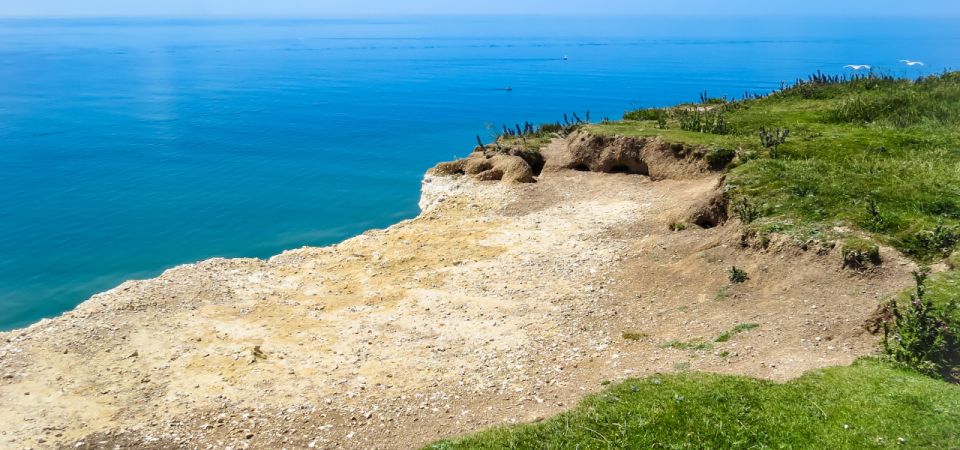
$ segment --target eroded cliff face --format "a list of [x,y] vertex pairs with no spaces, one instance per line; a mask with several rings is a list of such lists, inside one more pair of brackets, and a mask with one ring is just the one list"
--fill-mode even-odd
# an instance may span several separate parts
[[[841,270],[835,256],[788,250],[770,253],[741,249],[735,222],[673,232],[669,225],[709,206],[717,194],[720,175],[698,168],[656,181],[645,175],[568,170],[560,163],[578,158],[574,141],[555,141],[544,153],[548,169],[530,184],[478,181],[467,175],[429,175],[423,180],[422,215],[384,230],[374,230],[331,247],[294,249],[269,259],[216,259],[174,268],[152,280],[132,281],[94,297],[67,314],[0,337],[0,448],[101,447],[411,448],[439,438],[506,422],[533,420],[561,411],[600,387],[600,382],[684,367],[785,380],[811,368],[846,363],[875,349],[876,340],[860,326],[882,298],[908,283],[910,266],[891,253],[884,268],[865,276]],[[705,352],[663,348],[663,342],[708,340],[745,321],[761,326]],[[725,279],[732,264],[748,270],[751,281],[731,287]]]

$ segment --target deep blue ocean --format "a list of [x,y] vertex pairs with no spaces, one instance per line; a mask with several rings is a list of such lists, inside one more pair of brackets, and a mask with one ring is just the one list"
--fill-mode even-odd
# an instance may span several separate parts
[[[598,17],[395,17],[355,19],[170,19],[0,20],[0,330],[18,327],[66,311],[90,296],[128,279],[151,277],[172,266],[213,257],[264,257],[305,245],[324,245],[416,215],[421,175],[436,162],[468,154],[478,134],[487,137],[503,123],[554,121],[569,111],[618,118],[627,109],[695,100],[704,89],[714,96],[764,92],[811,72],[843,73],[845,64],[870,64],[883,71],[906,77],[960,66],[960,28],[950,20],[917,19]],[[906,69],[899,59],[924,60],[924,69]]]

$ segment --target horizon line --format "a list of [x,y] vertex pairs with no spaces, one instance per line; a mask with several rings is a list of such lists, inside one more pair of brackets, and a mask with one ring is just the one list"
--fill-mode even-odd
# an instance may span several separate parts
[[305,14],[290,13],[272,14],[241,13],[237,14],[124,14],[73,14],[57,15],[11,14],[0,13],[0,19],[215,19],[299,19],[304,20],[342,18],[433,17],[542,17],[637,18],[657,17],[712,18],[720,17],[725,18],[906,18],[951,19],[960,18],[960,13],[889,13],[857,14],[833,13],[812,13],[798,14],[776,13],[723,13],[713,14],[691,13],[629,13],[615,14],[568,12],[546,13],[439,13],[417,12],[389,12],[372,14],[360,13]]

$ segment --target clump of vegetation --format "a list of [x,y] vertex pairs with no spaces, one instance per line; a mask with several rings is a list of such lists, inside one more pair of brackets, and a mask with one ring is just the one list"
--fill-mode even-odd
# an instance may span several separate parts
[[902,245],[907,248],[906,253],[919,259],[924,260],[929,260],[933,258],[942,258],[950,255],[960,240],[960,225],[946,225],[941,223],[928,230],[922,230],[904,237]]
[[735,150],[723,147],[712,148],[706,155],[705,158],[710,167],[715,170],[720,170],[725,168],[733,161],[736,156],[736,152]]
[[729,341],[733,337],[739,334],[759,327],[761,325],[754,323],[743,323],[735,325],[732,329],[725,332],[716,338],[714,342],[721,343]]
[[735,266],[733,266],[729,271],[729,278],[730,282],[736,284],[740,284],[746,282],[749,278],[748,274],[746,271]]
[[721,135],[727,133],[724,108],[719,108],[708,110],[704,110],[700,108],[692,108],[681,107],[670,110],[672,117],[678,122],[681,130],[703,133],[717,134]]
[[726,96],[722,97],[710,97],[705,89],[699,96],[701,104],[706,105],[723,105],[728,103]]
[[686,230],[687,226],[686,222],[681,221],[677,221],[670,224],[670,230],[676,232]]
[[771,158],[776,159],[778,158],[778,150],[779,146],[785,143],[790,133],[789,129],[776,128],[775,130],[768,130],[765,128],[761,128],[759,134],[761,145],[769,150]]
[[678,350],[699,351],[703,351],[712,349],[712,345],[710,343],[699,341],[689,341],[691,342],[675,340],[671,340],[661,344],[661,348],[669,348]]
[[715,295],[715,300],[720,301],[726,300],[730,296],[729,289],[725,286],[724,286],[719,289]]
[[651,121],[666,120],[668,114],[666,109],[660,108],[647,108],[628,112],[624,114],[624,120],[643,121]]
[[845,241],[841,250],[844,267],[859,270],[864,270],[869,264],[878,265],[882,263],[879,246],[867,240],[856,238],[852,238]]
[[955,386],[873,360],[863,359],[850,366],[815,370],[784,384],[744,377],[684,371],[624,381],[584,400],[574,409],[539,423],[499,427],[468,436],[443,441],[427,446],[430,450],[527,448],[560,449],[731,448],[890,448],[904,445],[914,448],[953,448],[960,431],[960,386]]
[[648,334],[642,332],[632,331],[627,330],[622,332],[623,339],[635,341],[645,338],[649,336]]
[[923,268],[914,272],[915,290],[910,296],[906,306],[901,306],[896,300],[887,304],[888,316],[883,325],[884,335],[883,346],[887,354],[899,363],[925,374],[942,377],[947,380],[956,381],[960,380],[960,321],[957,320],[959,299],[953,298],[939,305],[926,297],[926,282],[929,275],[929,268]]
[[743,224],[749,224],[758,219],[761,215],[759,210],[756,206],[752,204],[748,198],[743,197],[733,205],[733,210]]

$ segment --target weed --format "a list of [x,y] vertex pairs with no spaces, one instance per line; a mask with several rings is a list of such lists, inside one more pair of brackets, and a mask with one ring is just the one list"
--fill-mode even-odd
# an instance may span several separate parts
[[742,323],[735,326],[730,330],[726,331],[716,338],[714,342],[721,343],[729,341],[732,337],[736,335],[759,327],[761,325],[754,323]]
[[760,212],[758,208],[750,202],[749,198],[742,197],[739,201],[735,202],[733,208],[734,212],[743,224],[749,224],[756,220],[760,217]]
[[730,295],[728,288],[725,286],[719,289],[715,295],[715,300],[720,301],[726,300]]
[[914,272],[915,290],[910,296],[908,304],[902,309],[895,300],[887,304],[888,318],[883,324],[884,335],[883,347],[887,354],[897,362],[927,375],[943,377],[948,380],[957,380],[960,363],[960,320],[957,320],[958,299],[954,298],[942,305],[935,305],[927,296],[926,282],[929,275],[929,268],[922,268]]
[[687,228],[687,224],[685,222],[681,221],[677,221],[670,224],[670,230],[675,232],[684,230]]
[[712,349],[712,344],[700,341],[690,341],[690,342],[675,340],[671,340],[661,344],[661,348],[669,348],[679,350],[699,351],[703,351]]
[[717,170],[721,170],[725,168],[733,161],[736,156],[736,151],[728,148],[720,147],[712,149],[706,154],[705,158],[711,169]]
[[784,143],[785,143],[790,134],[790,130],[777,128],[774,130],[768,130],[762,127],[759,132],[759,134],[761,145],[769,150],[771,158],[776,159],[778,158],[778,147]]
[[879,250],[879,246],[867,240],[856,238],[852,238],[845,241],[842,248],[843,267],[859,270],[865,269],[869,263],[874,265],[878,265],[882,262]]
[[647,334],[642,332],[632,331],[623,331],[621,336],[625,339],[635,341],[640,340],[650,336]]
[[651,120],[653,121],[666,120],[667,116],[667,110],[660,108],[650,108],[646,109],[641,109],[624,113],[624,119],[638,121]]
[[942,258],[948,256],[954,249],[960,241],[960,225],[947,225],[940,223],[933,228],[928,230],[923,230],[910,235],[903,239],[903,245],[907,247],[906,253],[919,259],[924,260],[929,260],[935,258]]
[[729,280],[731,283],[738,284],[746,282],[749,278],[747,272],[733,265],[729,271]]

